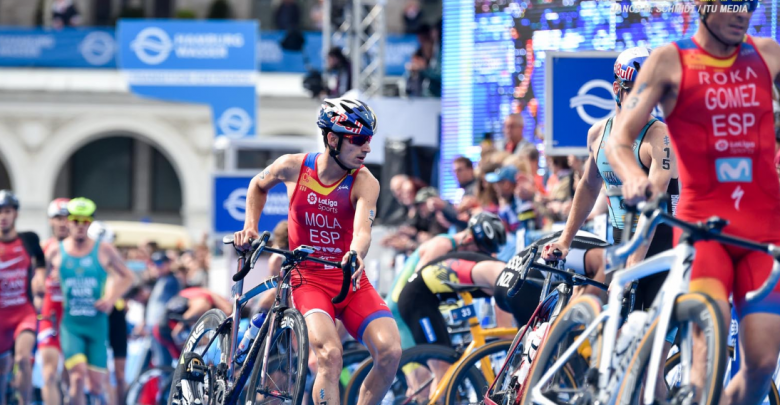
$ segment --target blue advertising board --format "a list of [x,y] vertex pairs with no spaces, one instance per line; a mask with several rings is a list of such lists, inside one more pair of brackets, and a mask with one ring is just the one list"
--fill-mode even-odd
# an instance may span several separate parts
[[587,134],[590,127],[597,122],[614,114],[615,104],[612,88],[614,63],[619,53],[615,52],[547,52],[546,57],[545,85],[546,89],[545,120],[545,153],[551,155],[565,155],[570,154],[587,155]]
[[[230,233],[243,229],[245,216],[247,189],[253,176],[240,175],[236,176],[219,175],[214,177],[213,228],[216,233]],[[271,231],[279,222],[288,218],[289,204],[286,186],[282,182],[270,190],[258,226],[259,233],[265,230]]]
[[257,22],[213,21],[121,20],[117,28],[119,47],[118,65],[126,74],[132,92],[139,95],[167,100],[208,104],[212,109],[215,135],[239,138],[256,136],[257,97],[256,93],[257,43]]
[[115,34],[113,29],[70,28],[56,31],[31,28],[1,27],[0,32],[0,66],[7,67],[51,67],[74,68],[116,68],[116,47]]

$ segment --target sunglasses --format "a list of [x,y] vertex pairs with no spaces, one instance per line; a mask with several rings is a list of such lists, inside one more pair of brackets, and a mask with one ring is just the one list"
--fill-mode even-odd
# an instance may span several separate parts
[[351,144],[358,146],[362,146],[367,143],[370,143],[372,136],[368,135],[343,135],[350,143]]
[[80,216],[72,215],[68,215],[68,220],[75,223],[80,225],[85,224],[90,224],[93,222],[93,218],[89,217]]

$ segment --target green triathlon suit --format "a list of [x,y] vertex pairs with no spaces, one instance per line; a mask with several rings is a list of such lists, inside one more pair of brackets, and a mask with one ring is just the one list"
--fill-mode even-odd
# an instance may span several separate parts
[[87,256],[75,257],[67,253],[62,242],[60,242],[61,263],[60,268],[60,277],[63,296],[63,317],[60,329],[62,350],[65,360],[65,366],[69,369],[78,364],[86,362],[90,367],[103,370],[107,369],[107,357],[108,315],[95,308],[95,304],[102,296],[108,275],[98,260],[99,242],[95,243],[93,250]]
[[[398,299],[402,291],[409,279],[415,272],[420,260],[420,248],[418,247],[405,261],[403,270],[397,275],[391,287],[387,302],[389,308],[393,316],[397,323],[401,339],[401,345],[402,349],[407,349],[416,345],[414,338],[409,328],[403,320],[398,309]],[[446,234],[440,234],[435,237],[443,237],[449,239],[452,244],[452,251],[458,247],[452,235]]]

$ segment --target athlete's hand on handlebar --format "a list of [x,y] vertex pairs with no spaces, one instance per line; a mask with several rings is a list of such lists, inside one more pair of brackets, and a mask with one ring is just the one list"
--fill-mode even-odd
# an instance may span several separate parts
[[[352,278],[352,282],[356,289],[360,289],[360,277],[364,269],[364,265],[363,258],[359,254],[355,254],[356,262],[356,268],[353,273]],[[352,251],[345,254],[341,262],[343,267],[345,265],[349,262],[351,256],[350,254]]]
[[642,173],[643,174],[635,174],[628,177],[623,181],[622,188],[623,200],[625,204],[635,206],[640,202],[646,201],[655,197],[658,193],[646,174]]
[[234,241],[233,243],[236,248],[247,249],[251,246],[251,240],[259,239],[259,235],[257,229],[245,229],[234,233]]
[[[546,261],[552,261],[565,259],[570,251],[570,247],[562,243],[558,240],[554,241],[545,245],[542,250],[541,257]],[[556,249],[560,251],[562,255],[557,256],[553,253]]]

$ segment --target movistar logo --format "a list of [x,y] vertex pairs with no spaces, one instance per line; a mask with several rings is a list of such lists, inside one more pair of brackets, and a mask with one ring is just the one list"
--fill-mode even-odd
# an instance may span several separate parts
[[752,182],[752,160],[749,158],[721,158],[716,160],[716,172],[719,182]]

